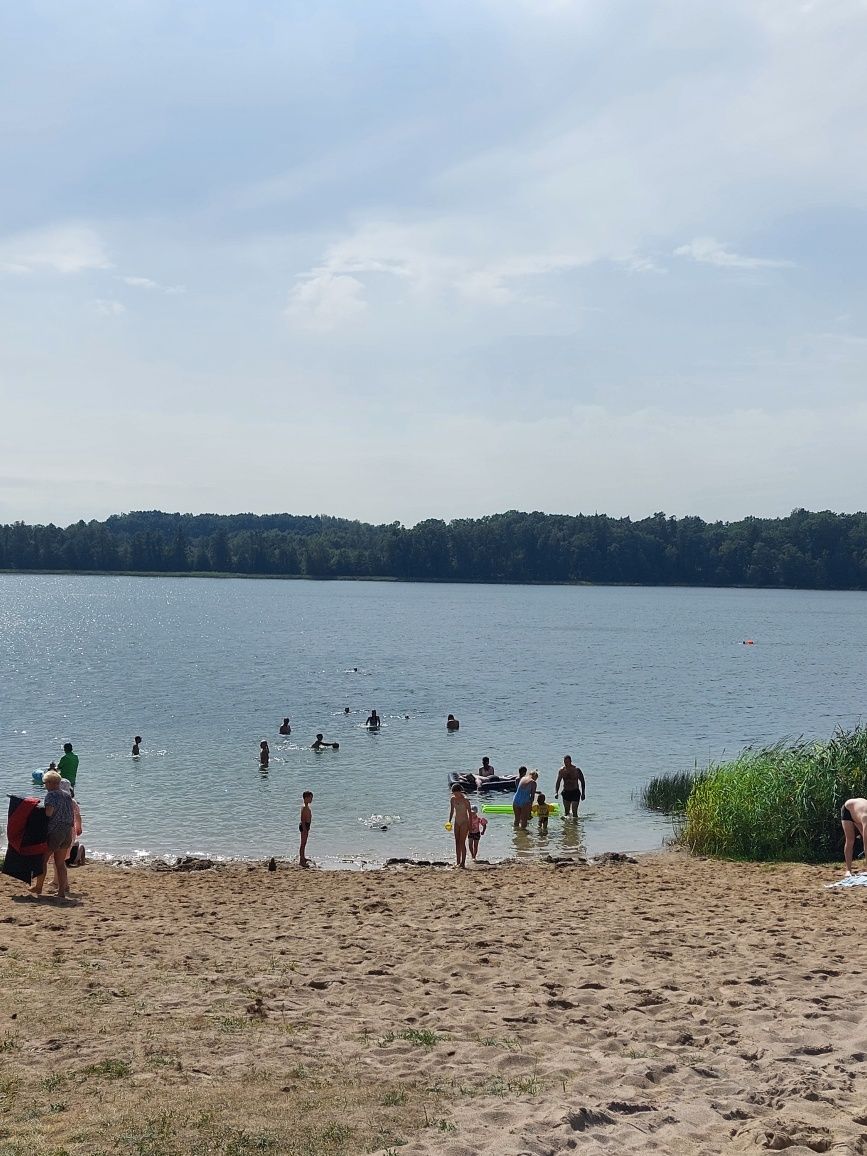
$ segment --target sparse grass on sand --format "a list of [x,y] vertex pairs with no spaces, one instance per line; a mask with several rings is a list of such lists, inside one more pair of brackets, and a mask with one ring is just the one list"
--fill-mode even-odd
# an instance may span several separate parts
[[839,960],[839,926],[855,925],[862,895],[824,890],[833,873],[820,867],[720,863],[678,853],[619,863],[516,864],[467,872],[426,868],[355,873],[229,865],[188,873],[91,866],[72,875],[76,902],[32,901],[14,881],[0,876],[0,1156],[511,1156],[580,1150],[588,1156],[707,1153],[793,1147],[811,1151],[861,1151],[867,1068],[859,1018],[840,1013],[862,999],[860,973]]

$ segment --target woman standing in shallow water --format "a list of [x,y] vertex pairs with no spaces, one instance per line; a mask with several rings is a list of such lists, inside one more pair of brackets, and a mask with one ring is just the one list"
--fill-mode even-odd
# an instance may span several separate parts
[[519,780],[513,800],[514,827],[526,830],[532,811],[533,800],[536,790],[536,783],[537,773],[528,773],[527,766],[521,766],[518,770]]

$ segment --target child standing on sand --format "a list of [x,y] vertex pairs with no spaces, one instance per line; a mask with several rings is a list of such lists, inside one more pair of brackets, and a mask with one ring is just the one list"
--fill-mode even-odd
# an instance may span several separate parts
[[487,820],[478,814],[478,806],[471,806],[470,820],[470,824],[468,836],[468,843],[471,856],[474,861],[476,861],[480,838],[485,831],[487,826]]
[[539,834],[548,834],[548,820],[551,808],[549,804],[547,804],[545,795],[540,793],[536,796],[537,802],[537,813],[539,821]]
[[312,810],[310,805],[315,797],[311,791],[304,791],[302,797],[303,803],[300,814],[299,828],[300,836],[300,846],[299,859],[301,867],[307,867],[309,863],[306,857],[306,848],[310,829],[312,821]]

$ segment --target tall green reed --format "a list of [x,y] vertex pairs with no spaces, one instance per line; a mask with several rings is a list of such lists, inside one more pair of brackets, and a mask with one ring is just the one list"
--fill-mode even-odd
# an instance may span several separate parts
[[829,741],[820,743],[797,740],[757,749],[747,748],[734,761],[712,767],[695,785],[687,801],[680,841],[695,852],[715,856],[756,860],[789,860],[824,862],[842,859],[843,838],[839,818],[840,805],[848,798],[867,795],[867,728],[861,726],[851,731],[838,730]]
[[691,772],[673,772],[654,777],[643,786],[640,793],[640,803],[647,809],[667,814],[680,814],[684,812],[689,797],[697,782],[705,777],[707,771],[695,771]]

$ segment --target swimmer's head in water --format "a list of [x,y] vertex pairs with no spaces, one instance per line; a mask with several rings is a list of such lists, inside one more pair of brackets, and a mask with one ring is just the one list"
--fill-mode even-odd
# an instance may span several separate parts
[[323,734],[321,733],[317,733],[316,738],[317,741],[321,741],[323,738]]
[[344,714],[348,714],[347,715],[350,713],[350,709],[348,706],[344,708]]

